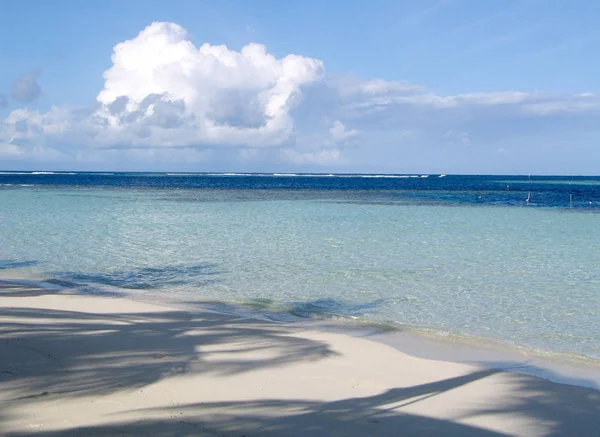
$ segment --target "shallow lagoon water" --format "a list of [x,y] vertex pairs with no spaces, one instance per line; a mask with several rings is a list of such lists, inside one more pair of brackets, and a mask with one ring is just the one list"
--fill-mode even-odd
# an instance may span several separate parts
[[[455,335],[472,335],[536,350],[600,359],[600,237],[598,231],[600,192],[594,178],[546,178],[538,182],[527,177],[420,176],[412,177],[323,176],[114,174],[20,174],[0,173],[0,273],[49,278],[85,291],[106,290],[162,295],[188,302],[210,299],[249,304],[268,313],[301,317],[332,316],[402,327],[413,327]],[[530,205],[524,202],[531,192]]]

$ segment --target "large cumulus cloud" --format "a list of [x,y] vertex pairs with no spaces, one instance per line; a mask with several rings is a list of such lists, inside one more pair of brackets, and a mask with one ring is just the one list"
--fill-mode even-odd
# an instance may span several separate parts
[[227,169],[244,169],[264,163],[262,170],[286,165],[308,168],[322,166],[335,170],[416,171],[497,171],[490,164],[500,163],[509,168],[529,154],[535,162],[554,161],[590,152],[582,144],[583,137],[600,139],[600,96],[590,93],[568,94],[508,91],[442,96],[422,86],[403,82],[326,76],[323,63],[319,60],[293,54],[278,58],[268,53],[265,46],[252,43],[237,51],[207,43],[197,47],[182,27],[173,23],[153,23],[132,39],[115,45],[111,66],[104,74],[104,85],[92,106],[77,108],[58,105],[44,112],[23,108],[13,110],[0,125],[0,157],[5,159],[70,161],[76,165],[94,160],[106,167],[123,160],[138,163],[138,169],[144,169],[144,163],[157,162],[174,165],[178,162],[229,163]]
[[291,54],[279,60],[266,52],[265,46],[252,43],[236,52],[225,47],[205,44],[198,48],[190,41],[185,30],[174,23],[154,23],[141,32],[135,39],[116,45],[112,59],[113,66],[104,73],[105,86],[96,99],[102,105],[97,115],[105,120],[111,131],[127,137],[133,142],[142,138],[144,143],[150,145],[176,144],[181,145],[212,144],[249,145],[260,147],[278,144],[291,134],[294,125],[289,112],[299,101],[301,88],[320,78],[323,67],[321,61]]
[[63,143],[84,143],[93,147],[111,148],[146,147],[231,146],[266,147],[281,144],[293,133],[294,125],[290,112],[299,101],[303,87],[319,79],[323,69],[321,61],[293,54],[279,59],[268,53],[262,44],[249,44],[237,52],[222,46],[203,45],[198,48],[190,41],[185,29],[175,23],[153,23],[132,39],[116,45],[112,58],[113,66],[104,73],[105,85],[97,97],[97,105],[90,109],[53,108],[46,113],[24,110],[15,111],[5,120],[4,137],[8,137],[15,144],[42,134],[46,137],[60,136]]

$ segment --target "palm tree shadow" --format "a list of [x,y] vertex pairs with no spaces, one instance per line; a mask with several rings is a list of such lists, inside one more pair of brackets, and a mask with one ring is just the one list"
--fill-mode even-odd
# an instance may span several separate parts
[[[462,416],[449,419],[440,419],[403,411],[404,407],[491,376],[502,371],[489,369],[474,371],[465,375],[411,387],[391,389],[373,396],[352,398],[329,402],[303,400],[273,399],[238,402],[203,403],[156,409],[138,410],[133,413],[142,413],[149,419],[133,420],[128,422],[116,421],[110,424],[57,431],[27,433],[32,437],[74,437],[78,436],[101,437],[123,436],[134,437],[159,436],[223,436],[268,437],[283,436],[296,437],[313,436],[317,437],[354,435],[359,436],[448,437],[506,437],[510,435],[565,436],[597,436],[600,429],[600,397],[595,390],[581,388],[589,402],[586,406],[565,405],[565,400],[544,381],[522,375],[515,375],[518,381],[517,401],[494,410],[482,405],[473,408]],[[524,429],[518,434],[507,434],[471,424],[465,422],[481,415],[494,415],[509,421],[518,416],[533,419],[540,427],[531,431]],[[22,437],[26,434],[12,433],[6,437]]]
[[[4,308],[0,314],[0,336],[4,353],[0,370],[0,433],[2,423],[34,399],[45,396],[76,398],[91,395],[107,395],[121,390],[140,388],[176,374],[209,374],[214,378],[324,359],[337,353],[326,343],[290,334],[290,330],[280,325],[230,315],[163,310],[103,315],[73,311],[26,308]],[[242,436],[422,436],[501,437],[505,434],[466,423],[482,416],[509,418],[516,415],[543,424],[547,436],[597,436],[600,432],[600,397],[597,391],[580,387],[563,386],[563,390],[545,381],[524,375],[508,374],[514,389],[511,399],[473,406],[458,418],[442,419],[409,412],[410,406],[455,389],[498,374],[501,370],[485,369],[452,378],[411,387],[397,387],[372,396],[349,398],[330,402],[301,399],[252,399],[242,402],[210,402],[163,408],[131,411],[102,425],[56,431],[4,432],[5,437],[32,437],[192,436],[201,435]],[[136,416],[136,420],[123,421],[127,414]],[[575,396],[582,402],[568,405]],[[268,352],[256,359],[255,351]]]
[[[200,435],[261,437],[278,436],[343,436],[348,435],[381,436],[408,436],[505,437],[505,434],[455,422],[400,412],[402,407],[425,398],[439,394],[497,373],[497,370],[481,370],[463,376],[407,388],[395,388],[375,396],[345,399],[331,402],[321,402],[301,400],[260,400],[244,402],[224,402],[195,404],[169,408],[142,410],[149,417],[162,417],[158,419],[116,423],[102,426],[85,427],[62,431],[38,432],[27,434],[33,437],[71,437],[80,436],[99,437],[126,436],[131,437],[154,436],[195,436]],[[21,437],[25,434],[13,433],[6,437]]]
[[40,296],[48,294],[54,294],[58,291],[41,288],[36,286],[32,286],[24,283],[17,283],[2,281],[0,281],[0,297],[29,297]]
[[[24,308],[4,308],[0,315],[0,331],[5,352],[0,371],[0,380],[3,384],[5,399],[13,403],[28,396],[43,393],[77,396],[111,393],[120,389],[142,387],[174,374],[191,373],[208,373],[220,376],[252,371],[256,369],[290,365],[297,362],[318,360],[335,354],[325,343],[288,335],[290,332],[275,324],[215,313],[188,313],[181,311],[162,311],[143,313],[101,315],[71,311]],[[268,352],[263,359],[247,358],[245,354],[259,349]],[[232,352],[223,359],[209,351],[215,347]]]

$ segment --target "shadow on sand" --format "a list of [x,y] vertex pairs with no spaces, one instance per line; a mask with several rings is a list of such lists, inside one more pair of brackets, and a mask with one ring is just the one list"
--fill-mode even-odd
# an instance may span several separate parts
[[[32,308],[5,308],[0,310],[0,411],[0,434],[7,437],[28,436],[38,437],[189,436],[215,435],[226,436],[426,436],[497,437],[507,435],[464,423],[470,419],[484,415],[499,418],[517,415],[543,424],[547,436],[574,436],[573,424],[579,424],[578,436],[600,436],[600,392],[581,387],[570,387],[587,400],[585,404],[568,405],[546,381],[522,375],[513,375],[514,398],[493,405],[472,405],[464,415],[448,421],[403,411],[405,407],[496,374],[498,370],[489,369],[477,370],[465,375],[416,386],[394,388],[373,396],[349,398],[331,402],[314,401],[303,399],[259,399],[242,402],[209,402],[143,410],[148,420],[125,422],[116,419],[109,424],[58,431],[6,432],[1,424],[34,398],[76,398],[88,395],[106,395],[117,391],[141,388],[173,375],[189,373],[206,374],[216,378],[248,372],[326,359],[337,355],[328,344],[294,335],[292,330],[280,325],[228,315],[164,310],[104,315],[60,310],[44,310]],[[230,352],[217,359],[205,351],[212,346]],[[267,351],[259,358],[250,359],[242,352]]]

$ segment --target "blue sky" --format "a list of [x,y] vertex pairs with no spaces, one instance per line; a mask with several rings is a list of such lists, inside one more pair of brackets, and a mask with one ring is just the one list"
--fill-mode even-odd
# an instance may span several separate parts
[[2,0],[0,11],[0,169],[23,169],[378,172],[403,173],[446,173],[597,174],[600,158],[600,55],[599,3],[595,1],[499,1],[453,0],[348,2],[344,1],[218,1],[107,1],[101,2]]

